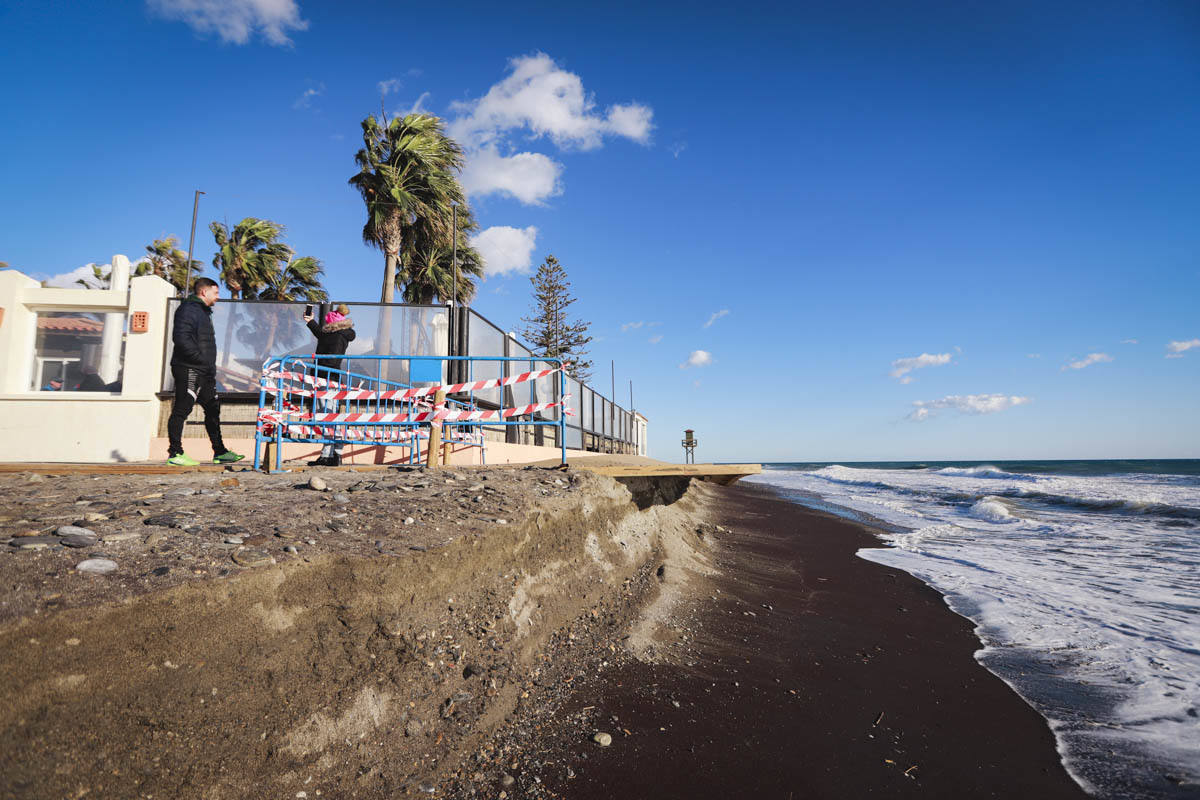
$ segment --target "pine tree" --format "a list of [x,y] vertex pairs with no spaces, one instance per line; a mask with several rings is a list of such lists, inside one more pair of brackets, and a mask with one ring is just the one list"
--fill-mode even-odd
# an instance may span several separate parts
[[591,323],[567,318],[566,310],[577,300],[570,295],[570,283],[565,270],[553,255],[548,255],[531,280],[533,288],[534,311],[532,317],[522,317],[522,322],[527,323],[522,335],[537,355],[548,358],[561,358],[572,363],[570,374],[581,382],[590,379],[592,362],[587,359],[588,352],[586,346],[593,338],[586,334]]

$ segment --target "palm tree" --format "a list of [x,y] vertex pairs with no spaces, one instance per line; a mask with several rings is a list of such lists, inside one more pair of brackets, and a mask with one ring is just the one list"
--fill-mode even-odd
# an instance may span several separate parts
[[[213,265],[230,292],[232,299],[253,299],[265,282],[265,275],[269,273],[273,264],[290,259],[294,252],[277,239],[284,233],[284,226],[268,220],[247,217],[237,224],[231,233],[223,223],[213,221],[209,226],[218,248],[213,260]],[[233,327],[232,320],[226,326],[223,365],[228,366],[231,353]]]
[[[305,300],[316,303],[329,299],[321,285],[320,277],[323,272],[322,264],[317,258],[309,256],[296,258],[292,254],[284,261],[274,260],[264,254],[263,287],[259,292],[257,299],[262,300],[285,301]],[[264,358],[272,355],[274,346],[281,322],[292,323],[296,319],[294,309],[287,306],[269,306],[269,325],[264,353]]]
[[[430,269],[409,270],[415,262],[430,266],[428,259],[434,249],[449,249],[451,242],[451,214],[455,204],[466,210],[464,193],[454,174],[462,168],[463,158],[460,146],[444,134],[443,120],[430,115],[416,113],[382,123],[372,115],[362,122],[364,147],[354,157],[360,171],[348,180],[361,194],[367,210],[367,219],[362,232],[364,242],[385,252],[385,268],[381,299],[385,303],[393,302],[396,286],[401,283],[406,296],[431,296],[440,293],[421,284],[421,276],[432,276]],[[438,255],[434,265],[449,259]],[[473,294],[473,286],[459,293]]]
[[284,263],[272,262],[263,273],[264,284],[256,299],[265,300],[285,301],[306,300],[312,302],[323,302],[329,297],[322,287],[320,277],[323,273],[323,268],[319,259],[309,256],[296,258],[293,254]]
[[270,261],[287,261],[293,252],[278,240],[285,230],[284,226],[269,220],[247,217],[237,224],[231,233],[223,223],[213,221],[209,226],[218,248],[212,263],[229,290],[232,299],[253,298],[264,282],[264,275]]
[[477,291],[476,279],[483,276],[483,261],[477,250],[469,245],[468,234],[478,227],[469,208],[460,206],[458,213],[457,247],[458,273],[456,279],[450,237],[440,238],[438,230],[421,220],[415,222],[409,241],[411,245],[402,256],[401,274],[398,282],[403,284],[403,298],[405,302],[427,304],[434,302],[435,298],[442,302],[449,301],[457,288],[456,302],[469,303]]
[[[152,244],[145,247],[152,274],[164,279],[177,289],[186,293],[189,271],[188,258],[186,253],[177,248],[178,240],[174,235],[161,239],[155,239]],[[199,273],[204,269],[201,260],[192,259],[190,272]]]

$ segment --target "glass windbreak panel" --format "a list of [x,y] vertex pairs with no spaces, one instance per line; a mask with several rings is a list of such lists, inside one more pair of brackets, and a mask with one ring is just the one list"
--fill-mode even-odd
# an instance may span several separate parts
[[410,360],[406,358],[379,359],[375,358],[353,358],[357,356],[447,356],[449,346],[449,313],[448,308],[398,305],[348,304],[357,336],[347,349],[347,370],[402,384],[428,384],[445,382],[447,374],[445,361]]
[[582,433],[580,429],[568,426],[566,430],[566,444],[567,448],[579,450],[582,449]]
[[120,392],[123,378],[126,315],[122,313],[75,311],[38,311],[36,315],[36,331],[33,366],[30,389],[36,391]]
[[[468,341],[468,354],[472,357],[504,357],[504,334],[481,317],[472,312],[469,320]],[[499,361],[468,361],[469,380],[474,381],[495,379],[502,376],[503,362]],[[502,395],[500,389],[496,388],[475,392],[475,399],[498,406],[502,404]]]
[[[560,399],[559,387],[560,376],[557,372],[552,375],[539,379],[536,383],[537,403],[555,402]],[[534,418],[542,420],[557,421],[559,417],[559,409],[555,407],[535,413]],[[538,371],[552,369],[555,365],[549,362],[539,360],[534,362],[534,369]]]
[[[539,402],[545,402],[540,398],[549,396],[550,379],[543,379],[536,381],[528,381],[511,385],[505,405],[519,406]],[[509,348],[511,356],[530,359],[507,362],[508,375],[513,376],[532,371],[540,370],[545,367],[541,363],[534,359],[529,351],[510,337]]]
[[[212,319],[216,337],[218,390],[226,392],[257,392],[259,376],[263,362],[270,357],[314,354],[316,338],[303,319],[306,302],[249,302],[221,301],[214,306]],[[347,350],[347,360],[356,355],[445,355],[448,348],[448,311],[443,308],[349,304],[351,321],[356,337]],[[409,365],[407,361],[385,362],[372,359],[355,362],[345,361],[342,369],[408,383]],[[164,372],[163,389],[173,389],[168,367]],[[171,324],[179,300],[172,300],[169,307]],[[168,365],[174,347],[168,337],[167,358]]]
[[602,416],[600,429],[603,434],[607,436],[611,436],[611,422],[610,417],[611,403],[602,397],[600,405],[600,411]]
[[[315,340],[303,321],[304,303],[246,302],[219,301],[212,308],[212,318],[217,350],[217,387],[219,392],[258,392],[262,363],[270,355],[295,355],[313,352]],[[163,389],[169,392],[173,387],[169,364],[173,351],[173,341],[169,333],[167,344],[167,368],[164,374]],[[175,313],[181,301],[171,300],[171,333]]]
[[584,430],[589,431],[593,431],[593,418],[594,392],[589,388],[584,386],[581,391],[581,402],[580,400],[582,425]]
[[582,386],[576,379],[567,377],[567,392],[571,396],[566,402],[567,407],[576,413],[574,417],[568,416],[567,424],[579,426],[582,425],[582,411],[581,407],[582,399]]

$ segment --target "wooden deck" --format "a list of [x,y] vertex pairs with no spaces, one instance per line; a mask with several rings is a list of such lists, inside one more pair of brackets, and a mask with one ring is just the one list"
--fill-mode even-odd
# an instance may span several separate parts
[[589,464],[587,458],[572,459],[571,467],[585,470],[615,478],[658,477],[689,477],[725,485],[731,484],[744,477],[761,473],[761,464],[674,464],[658,463],[636,464]]

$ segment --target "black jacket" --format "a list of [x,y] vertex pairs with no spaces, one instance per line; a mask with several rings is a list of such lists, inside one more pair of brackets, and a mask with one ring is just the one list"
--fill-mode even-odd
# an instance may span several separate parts
[[[317,340],[315,354],[322,355],[332,354],[341,356],[345,353],[350,342],[355,341],[356,335],[351,318],[347,317],[335,323],[319,326],[315,320],[311,320],[306,324]],[[341,369],[343,358],[320,358],[316,360],[319,366],[334,369]]]
[[215,372],[216,358],[217,354],[214,329],[212,321],[212,308],[192,294],[181,303],[174,316],[172,339],[174,345],[171,366],[183,366],[194,369]]

